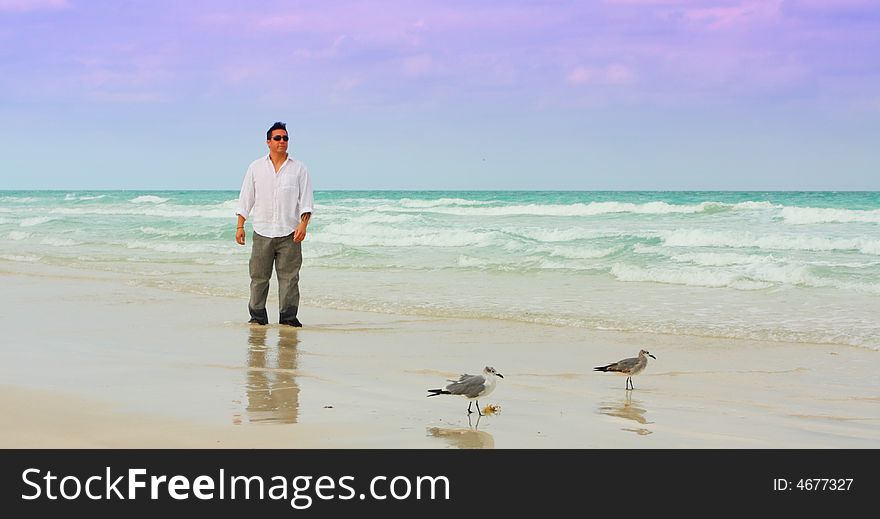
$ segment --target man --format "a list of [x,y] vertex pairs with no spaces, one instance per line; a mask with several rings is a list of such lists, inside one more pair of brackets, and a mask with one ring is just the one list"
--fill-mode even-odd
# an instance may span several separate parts
[[300,268],[302,264],[301,242],[305,239],[307,228],[313,208],[313,193],[308,170],[304,164],[288,155],[289,136],[284,123],[276,121],[267,132],[268,155],[253,161],[248,168],[241,188],[237,211],[236,243],[245,245],[244,221],[251,219],[253,228],[251,255],[249,265],[250,278],[249,323],[264,325],[268,324],[268,316],[265,308],[273,264],[276,272],[279,286],[279,324],[302,327],[297,315],[300,295],[298,285]]

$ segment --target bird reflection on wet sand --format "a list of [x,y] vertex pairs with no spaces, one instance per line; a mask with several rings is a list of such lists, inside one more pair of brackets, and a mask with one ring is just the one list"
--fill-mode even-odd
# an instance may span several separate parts
[[[631,390],[627,390],[625,399],[613,401],[603,402],[599,409],[602,414],[631,420],[643,425],[652,424],[646,417],[646,410],[639,406],[643,403],[638,400],[632,400],[631,394]],[[647,435],[652,433],[648,428],[622,428],[621,430],[632,432],[641,435]]]
[[494,437],[489,433],[478,430],[480,420],[482,416],[478,417],[474,425],[468,416],[469,428],[448,428],[432,427],[427,429],[428,435],[443,439],[452,447],[463,449],[492,449],[495,447],[494,442]]
[[489,433],[479,430],[480,422],[485,415],[497,414],[501,407],[489,405],[484,410],[482,415],[477,417],[475,421],[468,414],[468,428],[448,428],[432,427],[427,429],[427,435],[444,439],[450,446],[461,449],[494,449],[494,437]]
[[291,424],[297,422],[300,390],[295,380],[295,371],[297,367],[297,330],[285,326],[278,328],[277,350],[269,350],[266,345],[269,326],[252,326],[249,331],[248,342],[246,393],[247,402],[246,413],[250,423],[278,423]]

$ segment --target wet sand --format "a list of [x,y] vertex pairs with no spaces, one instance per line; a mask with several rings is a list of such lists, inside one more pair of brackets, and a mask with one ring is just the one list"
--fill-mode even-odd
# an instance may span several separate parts
[[[880,448],[879,352],[864,348],[597,331],[491,320],[445,319],[323,309],[305,306],[299,312],[305,328],[246,325],[246,294],[234,299],[141,287],[118,275],[1,264],[0,281],[4,288],[0,314],[4,335],[0,361],[0,411],[6,419],[0,434],[0,447],[405,448]],[[479,404],[500,406],[497,415],[467,417],[467,400],[449,395],[426,399],[427,391],[464,372],[476,373],[488,364],[504,375],[495,392]],[[626,392],[624,376],[594,372],[591,368],[634,355],[643,347],[658,357],[634,380],[635,390]]]

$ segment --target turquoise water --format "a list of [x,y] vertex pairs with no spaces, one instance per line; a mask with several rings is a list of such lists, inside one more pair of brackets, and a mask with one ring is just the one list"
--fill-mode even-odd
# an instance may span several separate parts
[[[537,322],[577,327],[840,344],[880,350],[880,192],[445,192],[336,191],[315,193],[316,209],[304,248],[303,305],[446,316],[465,316]],[[0,268],[30,263],[123,273],[139,283],[237,298],[246,297],[248,249],[234,244],[236,191],[0,191]]]

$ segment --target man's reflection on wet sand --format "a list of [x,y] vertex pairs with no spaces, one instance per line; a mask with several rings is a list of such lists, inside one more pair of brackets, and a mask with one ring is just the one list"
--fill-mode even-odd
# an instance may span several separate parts
[[277,329],[278,334],[277,349],[269,350],[267,343],[268,326],[251,326],[248,339],[248,364],[246,388],[247,405],[246,412],[248,419],[251,423],[296,423],[298,415],[299,395],[300,390],[295,381],[295,371],[297,367],[297,347],[298,341],[296,329],[284,326]]

